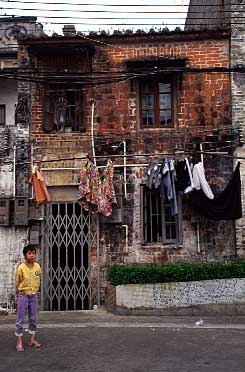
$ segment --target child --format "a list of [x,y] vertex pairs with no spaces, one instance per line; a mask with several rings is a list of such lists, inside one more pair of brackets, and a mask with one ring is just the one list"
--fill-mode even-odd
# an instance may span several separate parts
[[33,246],[29,245],[24,247],[23,254],[25,258],[25,262],[21,263],[17,268],[15,274],[15,284],[17,292],[18,301],[17,302],[17,312],[16,329],[15,334],[17,337],[16,351],[20,352],[24,351],[22,339],[23,333],[23,325],[26,312],[28,311],[29,323],[29,327],[30,341],[28,345],[39,349],[41,345],[35,340],[36,324],[37,309],[38,299],[38,293],[40,286],[41,272],[41,268],[39,264],[35,262],[36,254],[36,250]]

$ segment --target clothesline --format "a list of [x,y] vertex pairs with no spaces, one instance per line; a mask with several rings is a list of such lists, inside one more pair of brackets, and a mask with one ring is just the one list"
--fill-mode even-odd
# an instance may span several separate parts
[[[65,170],[81,170],[81,167],[59,167],[57,168],[41,168],[42,171],[48,171]],[[144,163],[140,164],[141,163],[137,164],[114,164],[113,166],[114,168],[127,167],[145,167],[149,165],[149,164]],[[97,166],[97,168],[105,168],[106,166],[107,165],[103,165],[101,166]],[[159,164],[160,166],[160,163]]]
[[[212,152],[185,150],[179,149],[172,153],[154,153],[146,154],[135,154],[119,155],[121,154],[113,155],[96,155],[96,159],[120,158],[127,157],[127,158],[134,157],[147,157],[166,156],[173,156],[187,154],[201,154],[209,156],[220,156],[229,158],[234,159],[244,159],[245,161],[245,157],[239,156],[228,155],[227,152]],[[55,162],[73,160],[83,160],[87,159],[87,156],[81,156],[81,157],[59,158],[60,159],[39,160],[35,160],[35,163],[39,163],[37,164],[44,163]],[[19,162],[16,164],[29,164],[32,162]]]

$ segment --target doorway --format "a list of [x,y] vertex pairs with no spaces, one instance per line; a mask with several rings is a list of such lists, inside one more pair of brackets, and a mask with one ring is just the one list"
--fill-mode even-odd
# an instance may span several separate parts
[[77,203],[73,202],[56,202],[45,205],[45,218],[43,222],[42,237],[42,265],[43,269],[42,292],[42,310],[53,311],[58,311],[81,310],[91,309],[93,300],[96,296],[97,288],[92,288],[91,257],[91,245],[97,245],[98,229],[98,217],[86,211]]

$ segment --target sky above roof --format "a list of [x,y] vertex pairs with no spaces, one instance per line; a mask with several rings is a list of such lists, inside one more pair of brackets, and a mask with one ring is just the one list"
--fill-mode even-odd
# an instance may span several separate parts
[[26,0],[24,1],[20,0],[16,1],[10,0],[0,0],[0,16],[36,16],[39,22],[43,24],[45,32],[49,34],[56,32],[62,35],[62,28],[64,24],[75,24],[76,30],[86,33],[93,31],[97,32],[104,30],[111,33],[115,30],[125,30],[130,29],[134,31],[141,29],[147,31],[152,28],[158,29],[166,27],[172,30],[179,26],[183,29],[188,8],[189,0],[155,0],[145,3],[141,0],[125,0],[119,3],[114,0],[64,0],[64,3],[60,0]]

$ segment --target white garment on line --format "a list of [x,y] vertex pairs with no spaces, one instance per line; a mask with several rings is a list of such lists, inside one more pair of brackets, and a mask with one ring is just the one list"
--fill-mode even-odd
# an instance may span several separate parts
[[196,190],[198,190],[202,189],[205,195],[210,199],[214,199],[214,195],[206,179],[205,175],[205,171],[202,163],[200,162],[196,164],[195,163],[193,170],[193,183]]
[[192,192],[195,188],[193,181],[192,173],[191,170],[189,162],[187,158],[185,158],[186,165],[188,172],[191,184],[191,185],[187,187],[184,191],[185,194]]

